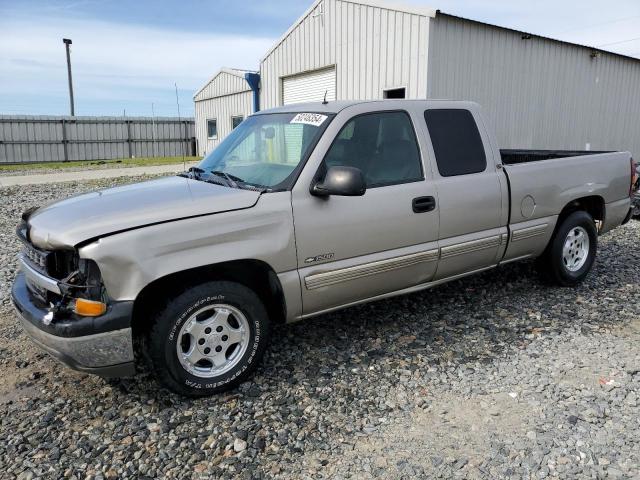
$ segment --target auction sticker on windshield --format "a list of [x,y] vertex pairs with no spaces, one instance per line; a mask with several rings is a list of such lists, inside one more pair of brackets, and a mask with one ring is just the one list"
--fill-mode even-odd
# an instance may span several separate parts
[[299,113],[289,122],[292,124],[305,124],[315,126],[320,126],[328,117],[325,115],[314,113]]

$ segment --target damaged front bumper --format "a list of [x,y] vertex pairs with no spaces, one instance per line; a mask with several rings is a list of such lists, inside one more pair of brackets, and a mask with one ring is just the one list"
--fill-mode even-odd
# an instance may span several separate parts
[[30,268],[28,264],[22,264],[23,271],[17,275],[12,288],[12,300],[25,331],[36,344],[59,361],[73,369],[106,377],[123,377],[133,375],[135,370],[131,324],[131,315],[134,302],[115,302],[109,306],[107,312],[97,317],[82,317],[75,315],[49,321],[51,310],[32,294],[27,285],[27,278],[38,286],[44,288],[55,289],[54,285],[42,285],[43,283],[55,281]]

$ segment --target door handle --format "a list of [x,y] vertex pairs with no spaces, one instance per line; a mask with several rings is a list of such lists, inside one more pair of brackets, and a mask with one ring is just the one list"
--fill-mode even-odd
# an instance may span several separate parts
[[413,213],[420,213],[429,212],[435,210],[436,206],[436,199],[432,196],[427,196],[423,197],[418,197],[413,199],[412,203]]

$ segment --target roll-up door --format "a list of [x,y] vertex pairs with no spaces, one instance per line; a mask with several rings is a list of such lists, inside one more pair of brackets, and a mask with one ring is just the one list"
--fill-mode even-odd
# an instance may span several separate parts
[[312,102],[323,101],[326,91],[326,97],[327,101],[332,101],[336,99],[336,72],[335,67],[318,70],[288,77],[282,78],[283,105],[306,102]]

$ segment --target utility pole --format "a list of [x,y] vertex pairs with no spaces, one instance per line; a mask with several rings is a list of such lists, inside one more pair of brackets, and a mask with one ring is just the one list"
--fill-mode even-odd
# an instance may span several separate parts
[[70,46],[73,40],[64,38],[63,42],[66,48],[66,54],[68,75],[68,79],[70,100],[70,112],[71,116],[74,116],[74,98],[73,93],[72,74],[71,69],[70,50]]
[[[178,118],[178,123],[180,130],[180,136],[181,138],[179,143],[182,151],[183,165],[184,170],[186,171],[186,167],[185,150],[186,145],[183,145],[182,135],[183,133],[182,123],[180,113],[179,99],[178,94],[177,83],[174,83],[175,89],[176,99]],[[183,137],[186,138],[186,133]]]

